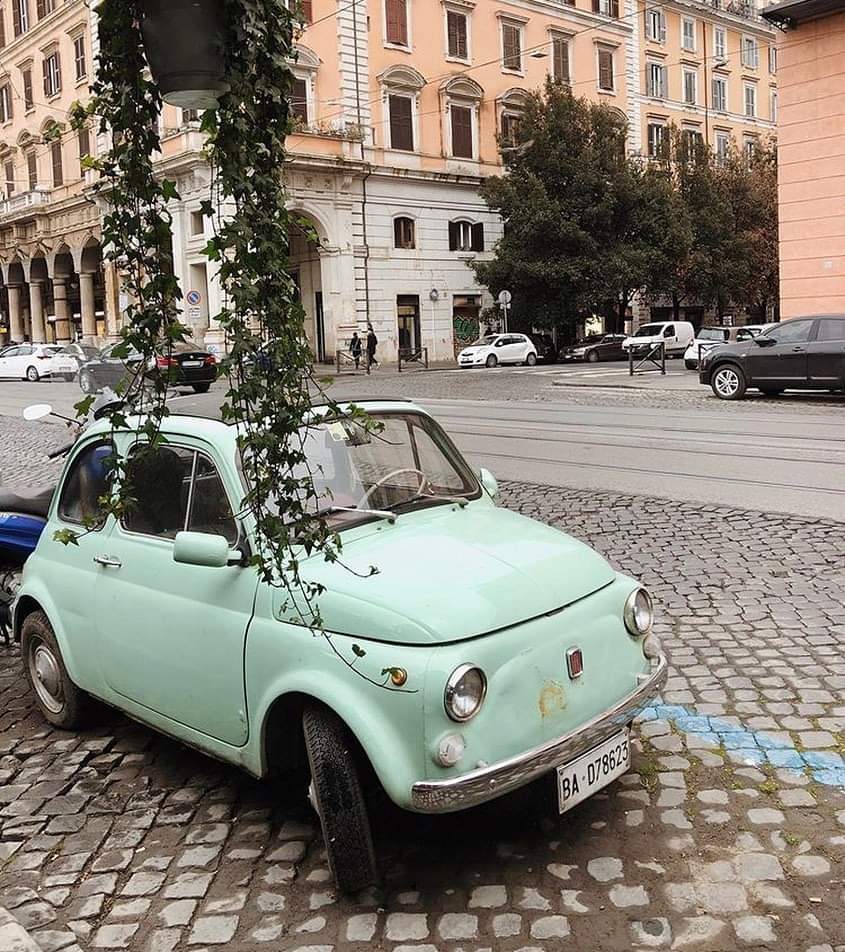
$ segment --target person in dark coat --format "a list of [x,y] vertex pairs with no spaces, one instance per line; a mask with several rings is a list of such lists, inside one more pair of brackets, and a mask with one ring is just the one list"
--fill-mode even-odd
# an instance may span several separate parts
[[356,370],[359,369],[360,361],[362,354],[363,348],[361,339],[356,330],[353,334],[350,344],[349,350],[351,355],[354,360]]
[[375,356],[378,340],[371,324],[368,324],[368,331],[366,341],[367,360],[368,368],[374,366],[378,367],[378,362]]

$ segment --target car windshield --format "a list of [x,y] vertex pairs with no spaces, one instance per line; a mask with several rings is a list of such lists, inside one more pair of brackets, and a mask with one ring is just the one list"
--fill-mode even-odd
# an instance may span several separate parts
[[315,495],[307,503],[308,511],[324,513],[326,520],[340,528],[372,517],[372,510],[401,513],[405,507],[422,506],[455,498],[476,498],[479,493],[478,483],[468,466],[443,431],[431,418],[415,413],[371,414],[378,425],[378,432],[369,432],[361,423],[348,419],[329,420],[303,428],[302,450],[307,462],[295,468],[293,477],[303,481],[311,475]]
[[726,339],[725,331],[721,328],[715,327],[710,327],[708,328],[701,328],[697,335],[697,340],[710,341],[715,341],[724,342]]
[[636,337],[644,337],[660,335],[662,332],[664,324],[646,324],[639,328],[634,335]]
[[470,346],[488,346],[493,344],[497,340],[497,335],[490,335],[483,337],[476,341]]

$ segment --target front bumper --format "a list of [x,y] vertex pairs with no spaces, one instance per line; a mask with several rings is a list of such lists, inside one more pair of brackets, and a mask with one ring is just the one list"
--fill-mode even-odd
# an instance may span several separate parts
[[411,789],[411,809],[423,813],[446,813],[473,807],[501,796],[527,784],[558,766],[569,762],[593,748],[636,717],[662,689],[668,679],[668,661],[662,655],[657,664],[634,691],[611,708],[587,723],[564,735],[507,760],[472,771],[454,779],[416,782]]

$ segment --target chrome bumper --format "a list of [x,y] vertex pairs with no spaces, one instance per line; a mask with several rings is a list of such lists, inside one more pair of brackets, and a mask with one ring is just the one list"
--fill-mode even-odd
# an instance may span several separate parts
[[411,787],[411,809],[423,813],[439,813],[463,810],[496,798],[527,784],[558,766],[569,762],[599,744],[637,716],[662,689],[668,679],[668,661],[662,655],[656,667],[636,689],[616,705],[582,726],[559,738],[550,741],[517,756],[487,767],[480,768],[453,779],[436,781],[420,781]]

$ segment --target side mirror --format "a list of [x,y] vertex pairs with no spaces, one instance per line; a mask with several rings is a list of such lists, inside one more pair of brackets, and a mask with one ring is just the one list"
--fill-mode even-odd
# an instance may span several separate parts
[[205,533],[183,531],[177,534],[174,541],[173,560],[178,563],[203,567],[216,568],[225,567],[230,564],[240,564],[244,555],[239,552],[233,553],[227,539],[222,536]]
[[495,500],[498,495],[499,488],[498,483],[494,475],[486,468],[482,468],[479,473],[481,485],[491,498]]
[[765,336],[759,336],[751,339],[760,347],[766,347],[773,346],[778,342],[773,338]]
[[26,407],[23,411],[23,416],[24,420],[31,422],[44,418],[52,413],[52,407],[48,404],[37,404]]

